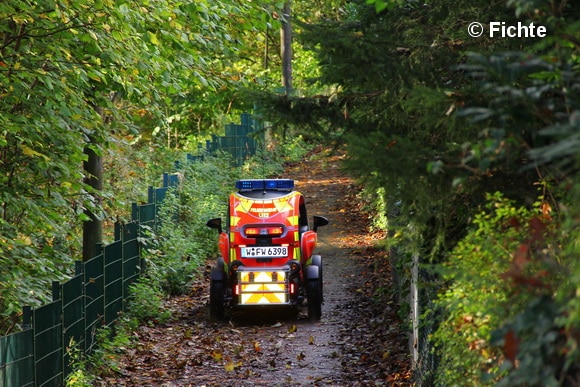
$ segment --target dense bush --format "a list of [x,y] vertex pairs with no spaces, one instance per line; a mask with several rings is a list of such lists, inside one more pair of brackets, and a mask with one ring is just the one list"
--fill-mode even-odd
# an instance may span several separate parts
[[207,258],[215,252],[215,236],[205,224],[210,218],[224,216],[227,195],[235,181],[237,170],[231,167],[233,161],[225,154],[216,157],[207,156],[203,162],[188,163],[181,172],[181,181],[179,186],[168,194],[160,211],[156,230],[150,229],[149,238],[145,239],[147,264],[147,275],[168,294],[180,294],[186,292],[188,284]]
[[561,306],[554,301],[555,292],[569,275],[568,260],[562,256],[561,246],[569,245],[570,241],[554,232],[561,226],[546,201],[539,200],[531,211],[497,193],[489,196],[486,209],[474,218],[469,233],[453,250],[441,268],[441,276],[449,284],[441,293],[435,305],[443,315],[441,323],[433,338],[441,363],[437,373],[437,385],[463,385],[494,384],[501,380],[501,385],[558,385],[557,380],[566,375],[564,364],[577,356],[566,349],[566,333],[558,316],[562,314]]

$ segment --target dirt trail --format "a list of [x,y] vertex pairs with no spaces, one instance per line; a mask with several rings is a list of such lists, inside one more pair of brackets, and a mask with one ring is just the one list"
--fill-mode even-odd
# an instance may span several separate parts
[[[322,256],[324,269],[324,301],[321,321],[311,322],[305,318],[306,309],[298,315],[262,314],[258,316],[233,316],[227,323],[208,320],[207,302],[208,278],[198,281],[190,294],[168,300],[165,306],[173,311],[174,318],[167,324],[139,328],[137,345],[124,351],[118,375],[102,379],[101,385],[132,386],[286,386],[317,385],[350,386],[381,385],[394,386],[411,384],[405,336],[395,313],[396,309],[389,296],[390,275],[384,253],[373,247],[373,241],[381,236],[369,232],[368,216],[361,212],[357,186],[339,169],[340,157],[335,155],[329,157],[318,153],[309,159],[288,167],[284,177],[296,179],[296,189],[305,194],[309,215],[325,215],[330,221],[329,225],[320,229],[317,253]],[[375,299],[382,293],[383,299]]]

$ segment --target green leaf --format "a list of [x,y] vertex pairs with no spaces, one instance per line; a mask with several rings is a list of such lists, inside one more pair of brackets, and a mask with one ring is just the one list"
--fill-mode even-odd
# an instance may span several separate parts
[[160,44],[156,33],[153,33],[149,31],[147,33],[150,43],[151,43],[156,46],[157,46]]

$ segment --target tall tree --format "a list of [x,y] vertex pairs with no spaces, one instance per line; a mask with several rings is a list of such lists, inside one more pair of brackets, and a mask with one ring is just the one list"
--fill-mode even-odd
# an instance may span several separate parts
[[[93,137],[89,137],[89,140],[84,149],[84,153],[86,157],[83,166],[85,177],[84,182],[90,190],[92,199],[97,208],[100,208],[102,203],[101,197],[103,188],[103,159],[98,150],[100,143]],[[89,260],[96,255],[96,245],[103,242],[103,222],[99,214],[89,209],[85,209],[85,214],[87,218],[83,223],[83,238],[82,255],[83,261]]]
[[282,84],[285,89],[286,94],[290,94],[292,91],[292,46],[291,1],[286,1],[282,10],[281,25],[281,29],[280,33],[281,41],[282,75]]

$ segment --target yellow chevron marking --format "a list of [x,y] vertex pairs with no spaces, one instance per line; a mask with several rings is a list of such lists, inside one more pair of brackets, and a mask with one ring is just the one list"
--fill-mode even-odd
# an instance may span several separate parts
[[233,211],[238,212],[248,213],[253,203],[253,201],[244,198],[238,195],[236,195],[238,202],[238,204]]
[[[239,272],[240,290],[240,304],[245,305],[281,304],[287,303],[287,296],[285,290],[285,285],[283,281],[285,280],[285,271],[265,272]],[[273,281],[273,275],[277,279],[277,283]]]
[[275,304],[282,304],[286,303],[286,294],[283,292],[279,293],[263,293],[265,294],[257,293],[258,294],[250,293],[242,293],[240,303],[243,305],[252,305]]
[[288,200],[288,198],[284,198],[282,199],[274,200],[274,205],[279,213],[285,211],[290,210],[293,208],[289,205]]
[[292,216],[287,217],[287,219],[288,223],[292,226],[296,226],[298,225],[299,217],[296,215]]

